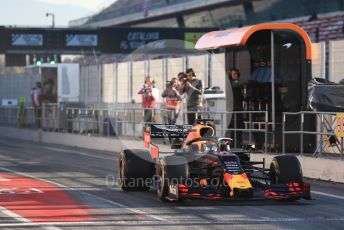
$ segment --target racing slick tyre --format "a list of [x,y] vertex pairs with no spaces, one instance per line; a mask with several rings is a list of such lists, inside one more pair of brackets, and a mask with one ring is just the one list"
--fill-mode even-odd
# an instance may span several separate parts
[[120,188],[125,191],[148,191],[150,188],[150,186],[147,179],[152,178],[154,173],[154,165],[151,158],[149,151],[141,150],[133,150],[125,149],[120,153],[118,169],[119,173],[120,181]]
[[[160,160],[160,162],[158,172],[159,179],[158,186],[157,190],[158,196],[162,201],[168,201],[168,199],[166,198],[169,194],[169,185],[172,183],[180,183],[184,180],[189,177],[189,170],[188,163],[185,157],[179,156],[167,156]],[[182,201],[181,197],[180,199],[179,197],[178,201]]]
[[292,183],[296,182],[301,184],[303,181],[302,171],[300,163],[297,157],[293,155],[281,155],[283,156],[278,156],[274,157],[270,165],[271,179],[272,184],[285,184]]

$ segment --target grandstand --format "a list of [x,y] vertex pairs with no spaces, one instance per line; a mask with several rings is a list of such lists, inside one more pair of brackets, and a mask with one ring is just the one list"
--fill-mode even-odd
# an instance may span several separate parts
[[[344,38],[344,12],[340,11],[339,12],[335,12],[312,15],[300,17],[292,18],[280,21],[281,22],[288,22],[296,24],[303,28],[307,32],[311,39],[313,43],[333,41],[334,40],[340,40]],[[120,62],[126,58],[126,55],[118,54],[113,54],[111,55],[102,55],[96,60],[94,56],[90,56],[82,58],[75,59],[74,61],[82,64],[86,64],[107,63]],[[143,57],[136,57],[137,61],[145,58]],[[150,58],[154,58],[152,55]]]
[[315,17],[319,14],[330,13],[344,10],[344,0],[333,0],[329,1],[321,0],[222,0],[117,0],[107,8],[92,16],[71,21],[69,26],[78,27],[94,27],[127,26],[154,27],[164,25],[171,27],[217,27],[224,28],[241,26],[266,22],[284,20],[294,18],[309,16]]
[[332,40],[338,40],[344,38],[344,12],[336,12],[330,13],[310,16],[306,17],[297,18],[286,20],[286,21],[297,24],[303,28],[309,35],[313,43],[314,42],[322,42]]
[[126,15],[131,14],[143,12],[148,9],[151,10],[157,9],[163,7],[185,2],[189,1],[191,0],[153,0],[149,1],[135,0],[118,0],[111,5],[107,8],[103,10],[98,14],[93,17],[92,18],[90,22],[90,23],[94,22],[98,22],[103,20]]
[[139,0],[117,0],[107,8],[102,10],[97,14],[92,16],[74,20],[70,21],[70,26],[89,26],[95,23],[105,21],[110,19],[117,18],[124,16],[140,13],[146,14],[147,17],[148,11],[146,10],[152,10],[157,9],[168,6],[172,6],[178,4],[193,1],[191,0],[148,0],[150,1],[144,0],[145,1]]
[[[161,27],[161,25],[165,25],[169,27],[176,27],[180,26],[178,20],[182,17],[184,27],[209,27],[228,28],[273,21],[279,22],[281,21],[294,23],[302,27],[309,35],[313,43],[322,42],[327,42],[331,40],[339,40],[344,38],[344,0],[338,0],[327,1],[321,0],[253,0],[249,1],[245,0],[228,0],[222,1],[216,0],[210,1],[194,0],[118,0],[107,8],[89,18],[71,21],[71,25],[85,27],[102,26],[121,26],[124,19],[131,20],[133,24],[127,21],[127,24],[136,27]],[[117,53],[112,55],[102,55],[96,60],[92,56],[78,59],[78,63],[109,63],[122,60],[126,57]],[[163,15],[165,8],[176,8],[174,16],[169,16],[162,19],[154,19],[150,21],[141,21],[136,19],[148,17],[157,12]],[[205,2],[214,4],[205,9],[199,7]],[[191,12],[185,10],[185,5],[199,9]]]

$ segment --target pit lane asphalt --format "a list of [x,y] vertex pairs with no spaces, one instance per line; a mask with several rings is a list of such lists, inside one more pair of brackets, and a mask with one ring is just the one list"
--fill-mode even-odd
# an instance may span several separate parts
[[95,221],[84,223],[22,223],[20,219],[9,216],[0,210],[0,229],[133,229],[150,229],[154,228],[165,229],[270,229],[343,229],[344,221],[344,184],[339,184],[310,180],[315,200],[309,201],[288,202],[262,201],[227,202],[191,200],[183,203],[163,203],[158,200],[155,191],[145,192],[121,192],[117,186],[107,186],[106,177],[111,184],[113,176],[117,177],[117,171],[114,170],[117,163],[118,152],[107,152],[53,145],[35,143],[2,138],[0,138],[0,172],[18,173],[23,176],[29,176],[53,183],[72,195],[74,199],[90,206],[94,211],[93,216]]

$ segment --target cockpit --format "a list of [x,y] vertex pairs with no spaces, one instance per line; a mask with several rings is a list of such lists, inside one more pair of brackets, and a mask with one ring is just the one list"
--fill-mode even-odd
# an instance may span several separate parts
[[210,152],[220,152],[229,151],[233,142],[234,141],[230,138],[201,138],[191,142],[188,147],[190,151],[195,152],[207,153]]

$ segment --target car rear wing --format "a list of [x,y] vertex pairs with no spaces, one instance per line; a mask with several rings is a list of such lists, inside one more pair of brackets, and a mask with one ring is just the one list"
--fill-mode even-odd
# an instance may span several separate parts
[[171,138],[185,138],[187,135],[192,129],[192,125],[176,125],[158,124],[154,124],[150,125],[150,130],[149,130],[151,138],[166,138],[164,137]]
[[193,126],[191,125],[179,125],[159,124],[150,124],[145,127],[144,136],[144,144],[145,148],[150,148],[152,157],[156,158],[158,155],[158,148],[154,142],[153,144],[153,140],[159,139],[163,139],[168,138],[171,143],[171,148],[173,149],[181,147],[181,145],[183,141],[190,131],[192,130]]

